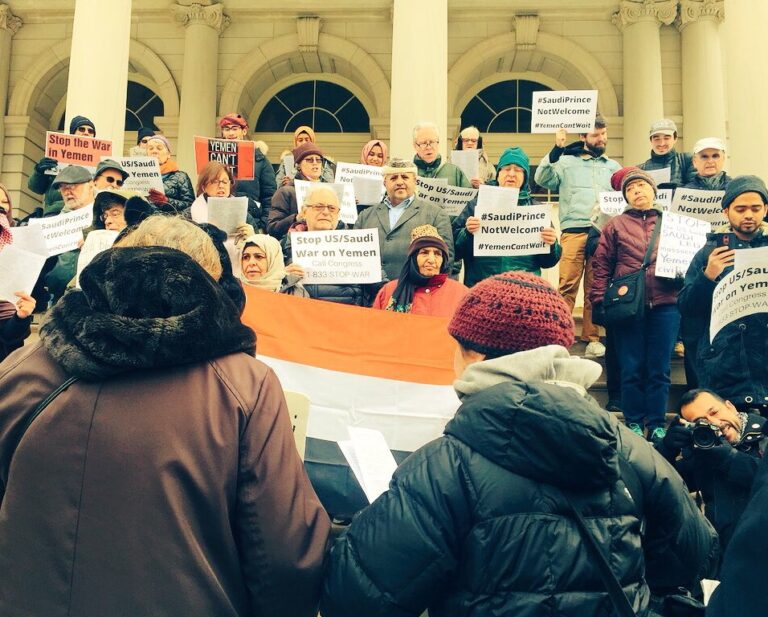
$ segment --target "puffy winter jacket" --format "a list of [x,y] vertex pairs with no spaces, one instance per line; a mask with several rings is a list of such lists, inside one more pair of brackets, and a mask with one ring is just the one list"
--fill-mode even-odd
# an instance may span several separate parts
[[466,397],[442,437],[419,449],[397,469],[388,490],[358,516],[334,546],[324,585],[321,613],[324,617],[418,617],[426,607],[431,617],[553,616],[608,616],[616,613],[565,500],[566,493],[584,515],[639,616],[648,615],[649,590],[687,585],[711,566],[716,552],[716,537],[672,467],[644,439],[632,433],[592,401],[569,388],[538,381],[510,379]]
[[659,188],[665,189],[669,188],[673,189],[687,184],[692,181],[697,172],[692,163],[692,155],[688,153],[678,153],[674,148],[663,155],[658,155],[652,151],[650,158],[637,166],[641,169],[646,170],[658,170],[666,168],[670,168],[670,182],[659,184]]
[[715,176],[703,177],[699,175],[695,175],[689,182],[685,184],[683,188],[686,188],[702,190],[724,190],[731,179],[725,172],[721,172]]
[[178,170],[161,175],[166,196],[168,197],[168,203],[156,206],[164,212],[172,214],[178,214],[190,207],[195,198],[194,190],[189,176],[183,171]]

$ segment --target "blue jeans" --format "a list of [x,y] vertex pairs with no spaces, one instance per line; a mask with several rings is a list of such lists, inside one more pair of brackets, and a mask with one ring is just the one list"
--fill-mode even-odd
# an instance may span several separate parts
[[637,423],[643,426],[643,419],[650,430],[664,425],[670,387],[670,378],[671,356],[677,338],[680,316],[676,304],[658,306],[646,311],[644,319],[631,324],[615,326],[615,336],[618,346],[619,361],[621,368],[621,385],[622,409],[627,423]]

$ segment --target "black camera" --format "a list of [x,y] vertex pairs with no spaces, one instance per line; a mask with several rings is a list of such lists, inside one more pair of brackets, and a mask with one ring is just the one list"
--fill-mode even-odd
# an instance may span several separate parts
[[692,436],[693,447],[699,449],[710,449],[723,444],[723,438],[721,429],[704,418],[700,418],[690,424],[690,428]]

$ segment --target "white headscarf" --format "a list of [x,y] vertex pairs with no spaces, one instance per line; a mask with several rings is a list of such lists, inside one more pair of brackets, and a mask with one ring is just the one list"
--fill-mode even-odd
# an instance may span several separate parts
[[242,267],[242,259],[243,253],[248,244],[252,244],[261,248],[266,254],[267,270],[259,279],[252,281],[247,280],[243,272],[240,273],[240,280],[247,285],[272,291],[279,292],[282,286],[285,275],[285,267],[284,260],[280,243],[274,238],[268,235],[262,234],[257,234],[246,237],[244,241],[238,245],[238,264]]

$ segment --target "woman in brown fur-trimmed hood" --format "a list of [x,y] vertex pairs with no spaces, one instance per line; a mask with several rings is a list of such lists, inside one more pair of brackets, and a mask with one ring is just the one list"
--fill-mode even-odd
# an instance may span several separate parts
[[[110,249],[96,257],[80,276],[82,289],[67,292],[41,328],[41,343],[16,351],[0,367],[0,614],[8,616],[53,615],[183,615],[188,616],[315,615],[329,522],[309,483],[296,450],[282,389],[272,370],[255,359],[255,334],[240,323],[234,304],[211,276],[181,251],[160,247]],[[63,389],[35,419],[37,405],[73,376],[78,380]]]

